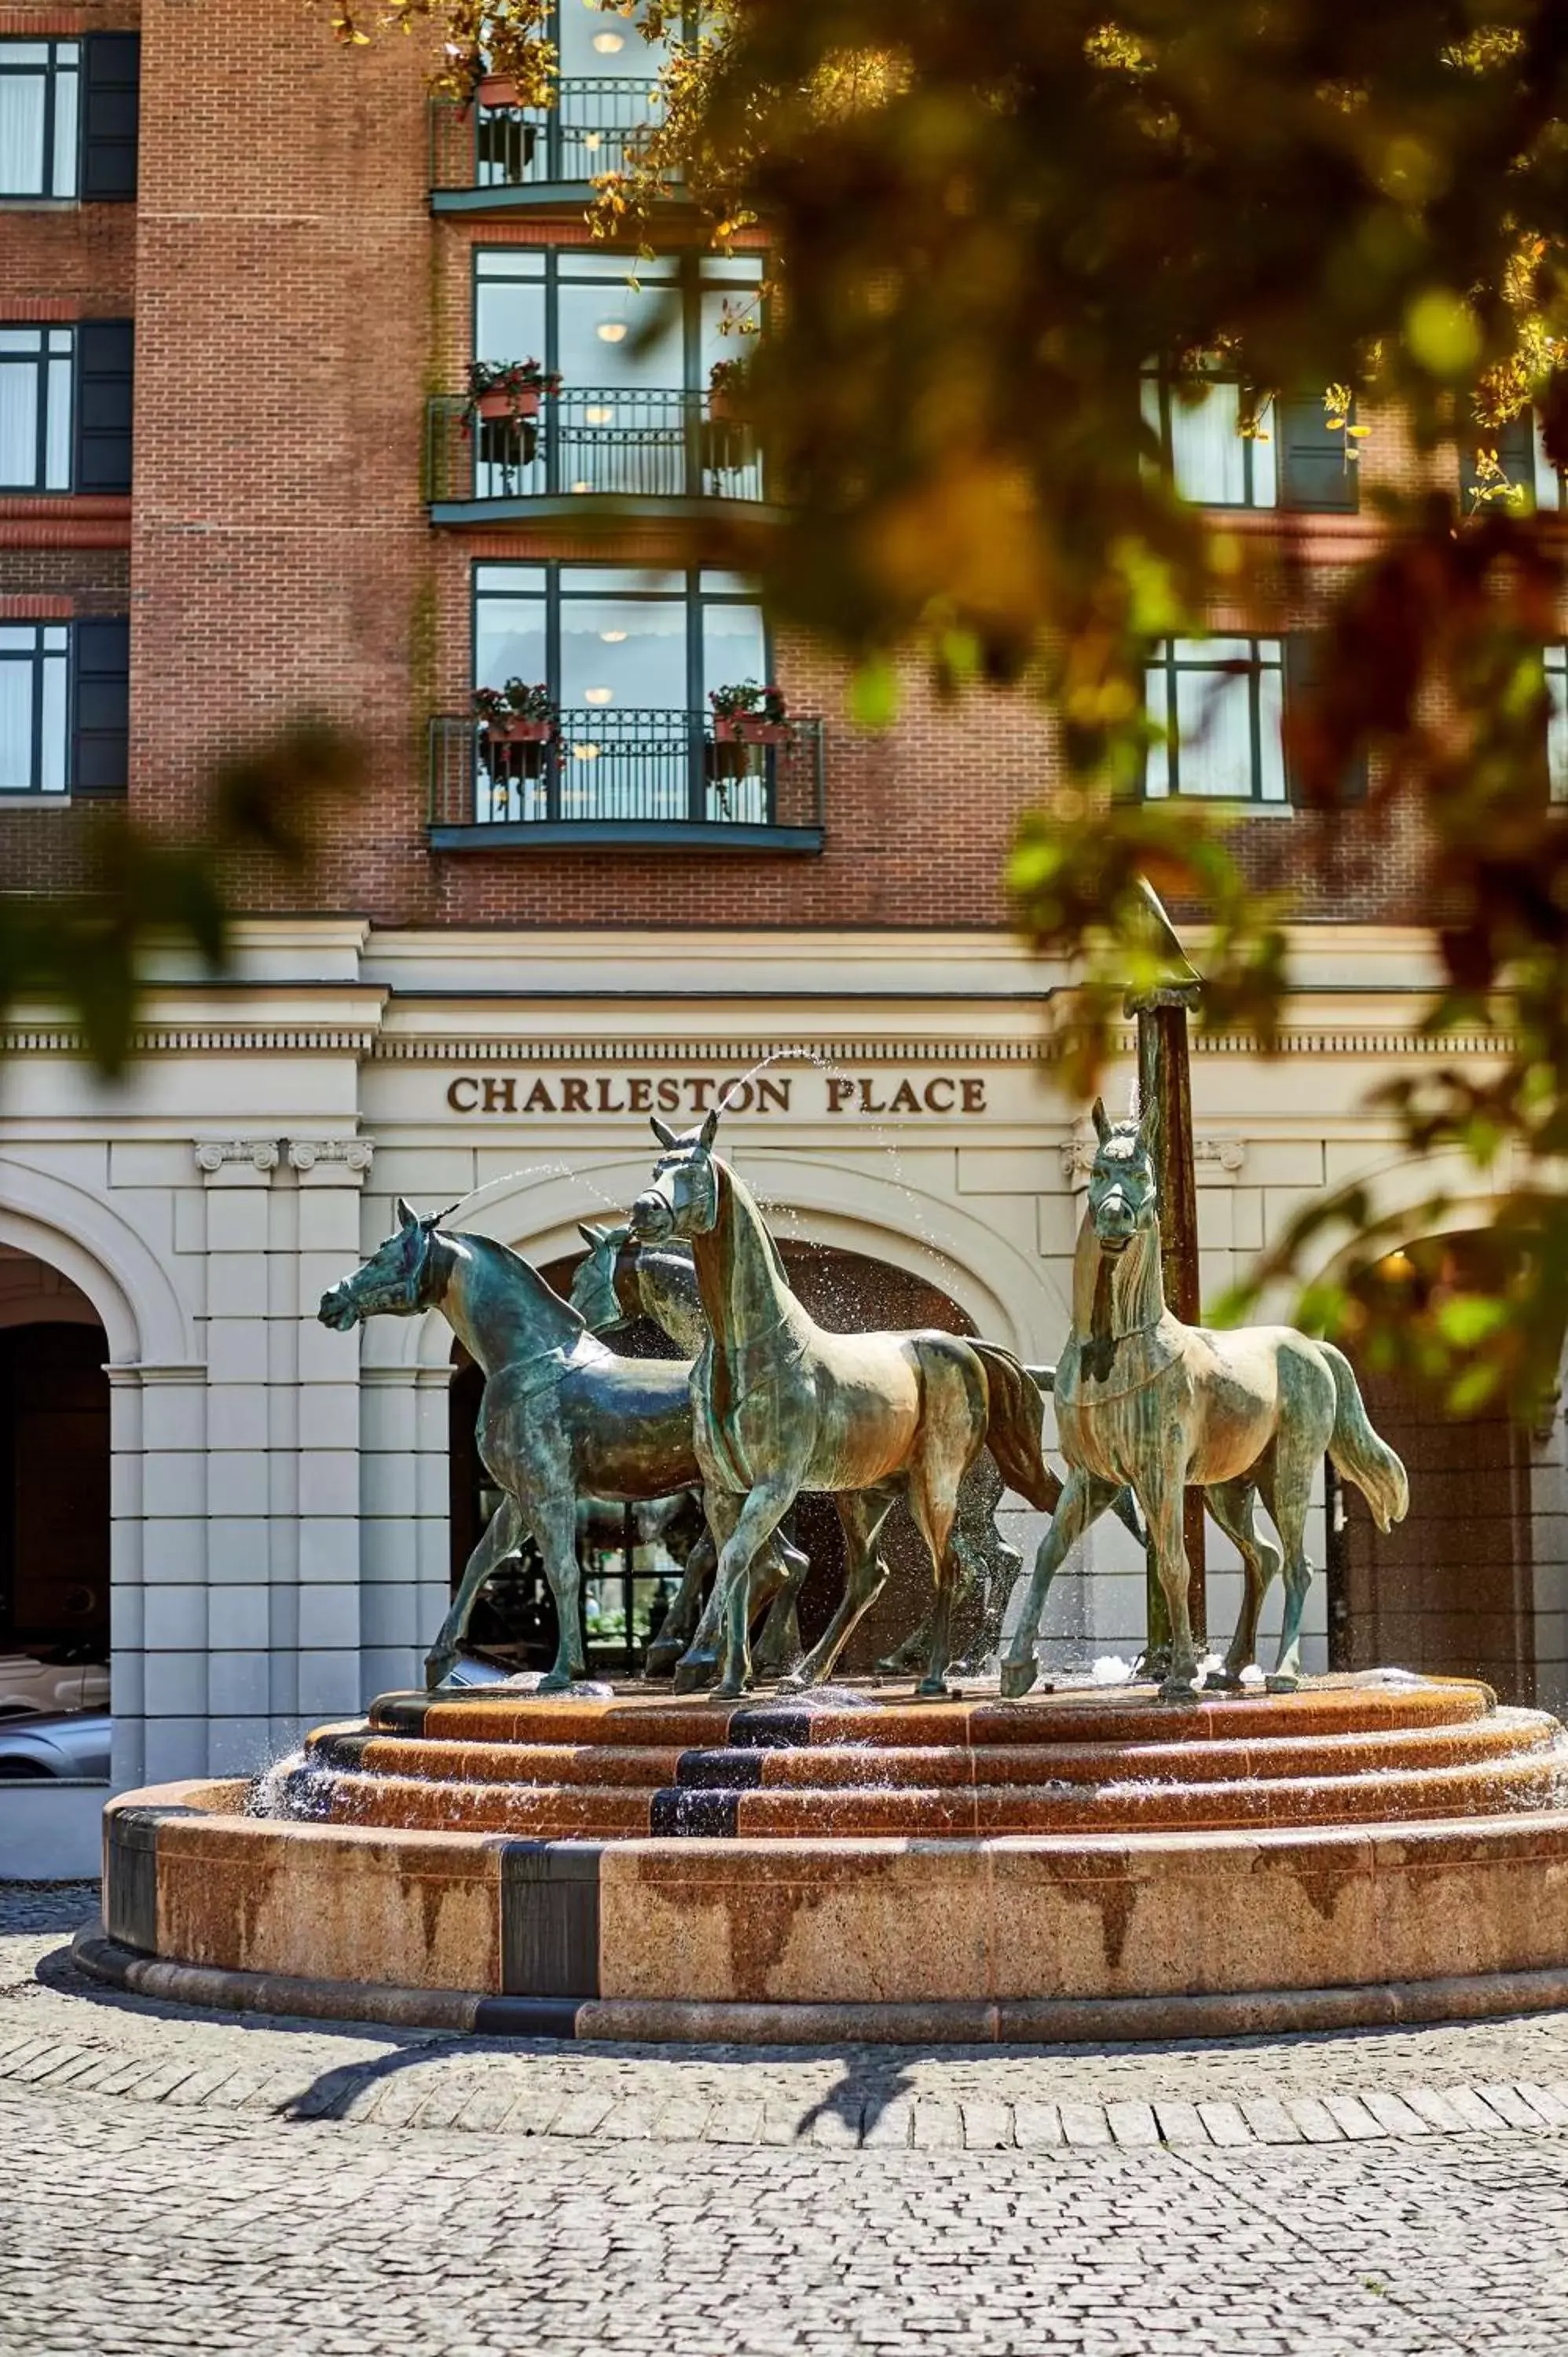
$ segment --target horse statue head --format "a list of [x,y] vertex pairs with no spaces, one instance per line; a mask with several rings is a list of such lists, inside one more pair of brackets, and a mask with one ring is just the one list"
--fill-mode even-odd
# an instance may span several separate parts
[[450,1254],[443,1252],[439,1225],[457,1206],[422,1218],[403,1198],[396,1201],[400,1228],[356,1271],[324,1293],[317,1313],[320,1322],[335,1330],[349,1331],[361,1319],[378,1314],[410,1316],[437,1304],[450,1273]]
[[1152,1231],[1157,1222],[1158,1189],[1154,1156],[1156,1107],[1152,1103],[1140,1119],[1112,1122],[1101,1101],[1097,1099],[1091,1111],[1098,1142],[1088,1187],[1088,1214],[1101,1250],[1116,1256],[1123,1253],[1135,1235]]
[[623,1268],[622,1255],[628,1251],[635,1262],[635,1248],[629,1228],[582,1221],[577,1228],[589,1251],[574,1274],[569,1299],[594,1333],[607,1333],[628,1323],[639,1314],[635,1299],[629,1307],[622,1293]]
[[656,1164],[651,1185],[633,1202],[629,1216],[630,1235],[639,1243],[658,1243],[675,1237],[690,1240],[711,1232],[719,1218],[719,1175],[713,1151],[720,1111],[716,1106],[698,1127],[680,1136],[655,1116],[651,1127],[663,1151]]

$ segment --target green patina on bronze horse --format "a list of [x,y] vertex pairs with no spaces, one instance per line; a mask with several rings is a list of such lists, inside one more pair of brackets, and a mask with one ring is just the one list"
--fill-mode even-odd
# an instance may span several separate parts
[[1244,1602],[1222,1671],[1211,1683],[1234,1687],[1255,1660],[1259,1612],[1282,1553],[1255,1525],[1260,1495],[1283,1541],[1286,1601],[1272,1690],[1287,1691],[1300,1684],[1300,1623],[1311,1577],[1304,1534],[1315,1469],[1325,1454],[1365,1495],[1382,1531],[1404,1516],[1409,1494],[1404,1466],[1369,1426],[1349,1361],[1336,1349],[1283,1326],[1215,1331],[1182,1325],[1164,1302],[1152,1109],[1142,1122],[1112,1123],[1098,1102],[1092,1111],[1099,1142],[1074,1262],[1072,1328],[1054,1383],[1058,1431],[1070,1478],[1036,1561],[1026,1603],[1003,1663],[1003,1693],[1021,1696],[1036,1682],[1036,1645],[1049,1584],[1070,1548],[1127,1483],[1142,1506],[1170,1616],[1173,1645],[1164,1696],[1189,1699],[1197,1666],[1189,1617],[1182,1503],[1187,1485],[1203,1487],[1208,1512],[1241,1553],[1246,1577]]
[[[652,1320],[687,1358],[696,1358],[708,1337],[692,1247],[687,1243],[639,1243],[627,1226],[585,1222],[578,1226],[589,1252],[575,1272],[570,1297],[595,1331],[606,1337],[639,1317]],[[989,1453],[983,1453],[964,1478],[950,1544],[980,1601],[980,1620],[973,1645],[977,1662],[994,1654],[1006,1600],[1022,1568],[1023,1557],[1002,1535],[995,1520],[1001,1483]],[[706,1544],[688,1556],[679,1591],[647,1655],[647,1671],[653,1675],[671,1674],[689,1646],[695,1667],[717,1656],[716,1606],[703,1611],[703,1590],[714,1565]],[[929,1617],[876,1665],[883,1674],[899,1675],[920,1670],[929,1654],[931,1633]],[[765,1674],[774,1648],[759,1652],[757,1669]],[[1029,1370],[1036,1382],[1048,1385],[1049,1370]]]
[[[683,1362],[623,1358],[609,1351],[522,1256],[489,1238],[448,1232],[442,1213],[423,1218],[400,1199],[398,1229],[360,1268],[322,1296],[320,1322],[343,1332],[372,1314],[409,1316],[437,1308],[486,1375],[477,1435],[479,1455],[504,1499],[473,1554],[426,1663],[432,1684],[451,1671],[479,1591],[493,1571],[531,1535],[539,1550],[559,1618],[559,1647],[542,1690],[560,1691],[585,1674],[579,1609],[578,1505],[582,1498],[645,1501],[696,1487],[701,1477],[693,1446],[689,1371]],[[769,1551],[776,1588],[790,1571],[777,1548]]]
[[938,1598],[922,1692],[945,1693],[951,1602],[960,1567],[950,1543],[961,1480],[988,1440],[1004,1480],[1033,1505],[1048,1511],[1058,1491],[1041,1452],[1042,1394],[1020,1362],[1000,1348],[940,1331],[840,1335],[818,1327],[792,1291],[778,1250],[749,1189],[713,1151],[718,1112],[682,1138],[654,1120],[663,1154],[629,1218],[633,1238],[657,1245],[674,1236],[691,1242],[708,1334],[690,1376],[695,1446],[703,1478],[704,1511],[720,1549],[714,1607],[725,1635],[721,1694],[737,1695],[750,1684],[746,1601],[753,1563],[801,1490],[834,1494],[846,1540],[846,1590],[826,1632],[796,1674],[801,1684],[825,1677],[887,1577],[875,1544],[896,1500],[903,1495],[930,1560]]

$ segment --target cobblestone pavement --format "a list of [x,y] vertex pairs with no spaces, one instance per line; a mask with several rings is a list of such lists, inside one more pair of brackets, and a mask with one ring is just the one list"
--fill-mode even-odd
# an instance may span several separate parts
[[726,2357],[727,2352],[1073,2352],[1073,2357],[1340,2357],[1374,2349],[1380,2357],[1559,2357],[1568,2323],[1568,2015],[1498,2024],[1122,2050],[770,2051],[576,2048],[204,2015],[99,1990],[70,1966],[63,1937],[95,1910],[91,1886],[0,1889],[0,2350],[7,2357]]

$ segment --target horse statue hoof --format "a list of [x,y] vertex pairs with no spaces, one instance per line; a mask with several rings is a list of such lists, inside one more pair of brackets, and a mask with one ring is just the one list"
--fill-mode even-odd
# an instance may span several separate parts
[[944,1678],[939,1679],[924,1678],[916,1686],[917,1697],[923,1700],[960,1700],[958,1690],[949,1685]]
[[1190,1678],[1185,1680],[1168,1676],[1158,1689],[1158,1700],[1165,1704],[1188,1705],[1196,1703],[1199,1698],[1198,1691]]
[[1031,1691],[1036,1681],[1038,1671],[1036,1663],[1032,1658],[1023,1662],[1003,1662],[1000,1673],[1000,1693],[1003,1699],[1023,1698]]
[[1244,1690],[1244,1682],[1240,1673],[1224,1668],[1209,1670],[1203,1683],[1203,1691],[1216,1693],[1238,1693]]
[[656,1642],[648,1649],[644,1664],[644,1675],[649,1678],[662,1678],[671,1676],[676,1671],[682,1657],[682,1648],[678,1641],[666,1646]]
[[424,1667],[427,1691],[435,1691],[439,1687],[455,1664],[456,1656],[446,1657],[434,1655],[427,1657]]
[[1298,1691],[1302,1684],[1302,1677],[1297,1674],[1274,1674],[1267,1676],[1264,1682],[1266,1692],[1273,1694],[1287,1694]]
[[676,1662],[673,1673],[673,1691],[677,1694],[687,1694],[699,1691],[713,1682],[716,1672],[716,1660],[713,1654],[693,1655],[688,1653]]

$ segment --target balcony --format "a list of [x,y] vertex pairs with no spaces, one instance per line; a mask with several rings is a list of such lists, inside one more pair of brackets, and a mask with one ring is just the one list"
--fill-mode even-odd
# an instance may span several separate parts
[[426,479],[433,522],[445,524],[542,516],[550,501],[568,511],[588,497],[658,501],[668,514],[692,513],[719,500],[756,506],[764,500],[763,468],[753,428],[741,421],[709,416],[704,394],[694,391],[622,389],[568,389],[543,403],[537,422],[510,417],[492,424],[470,422],[462,397],[438,395],[428,403]]
[[429,117],[431,205],[435,211],[486,210],[587,199],[596,176],[628,169],[638,141],[656,121],[660,88],[654,80],[625,77],[567,78],[557,85],[557,104],[548,109],[465,107],[449,99],[432,100]]
[[447,851],[603,844],[656,848],[815,854],[824,841],[824,776],[822,720],[794,720],[788,741],[775,744],[715,743],[711,714],[680,709],[628,709],[567,715],[556,743],[487,748],[478,724],[464,716],[438,716],[431,721],[429,833],[433,848]]

